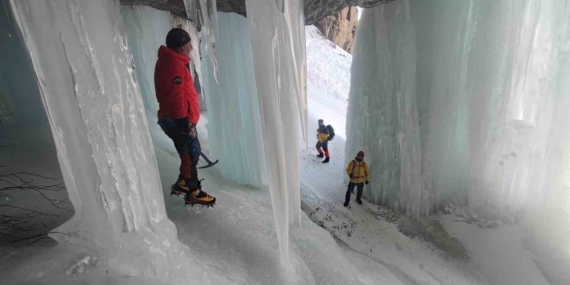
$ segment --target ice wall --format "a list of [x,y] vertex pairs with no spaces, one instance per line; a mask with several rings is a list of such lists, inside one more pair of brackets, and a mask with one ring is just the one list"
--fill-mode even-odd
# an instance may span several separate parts
[[298,25],[302,25],[303,11],[299,0],[285,1],[247,0],[246,4],[253,57],[257,90],[260,104],[265,160],[277,234],[283,259],[287,263],[289,259],[289,222],[300,221],[300,201],[298,147],[298,139],[300,120],[300,106],[306,106],[306,99],[301,93],[305,85],[304,73],[299,72],[304,61],[304,49],[298,47],[303,45],[304,29],[297,29]]
[[161,11],[145,6],[122,6],[120,11],[125,25],[129,48],[132,54],[131,65],[136,74],[137,81],[142,97],[146,114],[150,129],[154,132],[161,133],[162,131],[160,127],[157,123],[157,114],[159,107],[156,98],[154,82],[154,67],[158,58],[158,49],[161,45],[165,45],[165,37],[172,27],[170,12]]
[[244,17],[234,13],[218,13],[219,25],[219,32],[215,31],[214,34],[217,40],[216,49],[216,55],[219,66],[219,84],[216,82],[210,56],[205,57],[202,62],[203,78],[203,87],[206,94],[206,100],[208,107],[208,140],[210,153],[221,160],[217,167],[225,176],[238,183],[259,186],[267,180],[263,152],[260,114],[253,62],[253,57],[247,21]]
[[207,281],[202,279],[203,268],[188,259],[188,249],[179,244],[175,227],[167,218],[144,108],[133,70],[123,23],[117,1],[74,1],[61,0],[47,2],[39,1],[12,1],[11,3],[31,57],[56,144],[59,161],[69,195],[75,209],[75,216],[56,231],[66,233],[75,233],[63,244],[72,244],[80,247],[83,253],[98,259],[98,268],[124,276],[156,278],[157,283],[180,283],[192,276],[199,284]]
[[[218,30],[218,18],[216,0],[184,0],[186,10],[188,18],[192,21],[190,25],[192,28],[199,27],[201,39],[203,40],[203,47],[204,47],[202,56],[210,56],[211,60],[214,77],[218,82],[219,78],[219,73],[215,50],[216,50],[216,41],[214,35],[214,30]],[[196,41],[195,47],[198,51],[198,45]],[[193,41],[194,37],[192,37]]]
[[421,174],[421,148],[415,83],[416,79],[416,52],[415,31],[409,15],[409,2],[401,1],[397,3],[381,5],[377,8],[365,10],[360,21],[353,55],[349,101],[347,116],[347,144],[345,150],[346,163],[353,159],[359,150],[364,150],[372,174],[371,181],[365,192],[365,197],[375,202],[389,204],[408,214],[419,214],[422,207],[421,201],[430,198],[425,191]]
[[195,86],[197,91],[200,96],[199,100],[200,104],[200,111],[208,110],[204,99],[204,92],[202,92],[201,87],[203,79],[202,76],[201,60],[202,58],[200,48],[202,40],[201,35],[194,23],[178,16],[171,14],[172,23],[173,27],[178,27],[183,29],[187,31],[191,38],[191,42],[193,46],[190,56],[190,66],[191,70],[193,70],[192,74]]
[[[41,100],[33,100],[24,95],[32,94],[35,95],[39,93],[35,78],[28,76],[33,73],[33,68],[29,59],[27,52],[23,49],[24,43],[20,33],[18,33],[18,27],[11,14],[10,4],[8,0],[2,0],[0,3],[0,11],[3,15],[0,19],[0,61],[0,117],[0,123],[5,128],[32,126],[40,124],[45,124],[47,120]],[[0,126],[0,146],[10,144],[7,139],[3,140],[2,135],[2,126]]]
[[447,0],[429,1],[412,0],[394,2],[365,10],[358,29],[353,60],[348,124],[347,157],[352,158],[355,150],[362,148],[373,155],[367,156],[372,168],[372,183],[367,192],[368,198],[403,208],[403,201],[423,213],[449,198],[464,202],[489,214],[522,217],[529,212],[552,213],[567,217],[570,205],[569,182],[570,131],[565,126],[569,120],[567,109],[570,102],[568,92],[570,4],[566,0],[546,1],[535,0],[519,1],[455,1]]

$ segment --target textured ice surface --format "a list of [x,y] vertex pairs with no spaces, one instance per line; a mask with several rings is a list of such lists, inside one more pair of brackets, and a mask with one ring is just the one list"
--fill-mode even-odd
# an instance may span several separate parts
[[32,59],[54,137],[61,169],[69,195],[75,209],[75,216],[56,231],[75,234],[66,244],[78,246],[86,253],[98,259],[98,270],[111,272],[125,276],[143,276],[176,282],[185,278],[195,270],[202,271],[199,265],[189,261],[186,248],[177,241],[175,227],[166,217],[153,149],[144,108],[132,68],[132,59],[124,32],[124,28],[117,1],[65,1],[48,2],[24,1],[12,1],[13,8]]
[[132,67],[136,74],[137,81],[143,100],[145,111],[151,131],[162,131],[156,122],[159,107],[155,96],[154,75],[154,67],[157,59],[158,47],[165,44],[165,37],[172,27],[170,13],[143,6],[121,6],[121,15],[125,24],[129,47],[132,54]]
[[241,184],[248,184],[260,187],[266,179],[262,140],[260,115],[252,52],[247,21],[244,17],[234,13],[218,13],[220,32],[214,32],[217,40],[216,51],[216,56],[219,63],[219,85],[215,79],[210,56],[205,57],[202,62],[203,72],[203,86],[206,97],[209,118],[208,126],[210,153],[221,160],[216,167],[228,178]]
[[345,151],[345,159],[347,164],[359,150],[364,150],[371,171],[374,174],[364,196],[373,201],[393,205],[406,213],[420,214],[423,182],[421,175],[421,155],[415,85],[416,77],[416,48],[414,27],[409,16],[409,2],[401,1],[395,4],[381,5],[377,9],[365,9],[357,31],[358,42],[355,46],[353,55],[352,72],[347,125],[347,145]]
[[[353,60],[348,122],[347,157],[361,147],[371,155],[367,156],[374,177],[367,193],[369,199],[395,206],[408,212],[424,214],[449,199],[472,206],[480,215],[502,219],[509,223],[519,222],[527,228],[535,252],[548,252],[540,263],[546,275],[553,276],[557,274],[550,264],[570,264],[569,243],[559,236],[567,233],[570,210],[570,130],[567,126],[570,102],[568,77],[570,69],[570,6],[568,1],[431,1],[412,0],[395,2],[365,10],[358,29]],[[564,284],[570,278],[557,276],[554,283]]]
[[[303,45],[303,41],[298,36],[291,39],[291,35],[299,35],[304,38],[304,29],[291,31],[302,23],[302,5],[297,1],[284,1],[284,12],[280,11],[275,1],[254,0],[246,2],[253,55],[257,89],[260,103],[265,158],[277,233],[283,258],[288,262],[289,234],[289,222],[300,221],[300,204],[298,148],[298,140],[300,120],[300,106],[306,106],[305,97],[301,94],[305,79],[298,71],[304,60],[304,51],[298,47]],[[302,55],[297,54],[302,51]]]
[[564,1],[506,1],[494,3],[474,1],[401,1],[366,10],[359,26],[352,70],[351,95],[349,109],[347,154],[361,148],[372,155],[368,157],[372,170],[380,176],[371,183],[369,198],[399,207],[412,213],[425,212],[448,197],[464,201],[468,196],[470,205],[492,207],[499,211],[527,209],[531,206],[550,205],[567,209],[570,199],[567,192],[569,132],[562,126],[569,116],[561,108],[569,103],[564,79],[568,68],[568,8],[556,9],[557,5],[567,7]]
[[[217,20],[217,11],[216,0],[184,0],[187,15],[194,23],[190,25],[195,30],[198,24],[200,28],[201,34],[200,41],[203,41],[203,45],[204,47],[202,56],[210,56],[213,69],[214,77],[218,83],[219,76],[218,78],[219,72],[215,54],[216,46],[216,42],[214,34],[214,30],[217,30],[218,25]],[[199,45],[197,41],[194,41],[194,37],[192,37],[194,49],[198,50]]]

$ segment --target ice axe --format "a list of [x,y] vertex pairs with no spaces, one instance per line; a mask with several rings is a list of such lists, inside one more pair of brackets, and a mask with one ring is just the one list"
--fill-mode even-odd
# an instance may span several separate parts
[[200,147],[192,137],[191,136],[188,140],[188,144],[190,145],[190,153],[193,155],[198,155],[202,157],[208,164],[206,166],[198,167],[198,169],[203,169],[211,167],[218,163],[219,159],[214,162],[213,162],[202,152]]
[[[187,142],[189,146],[181,147],[176,148],[179,153],[183,153],[187,152],[194,156],[201,156],[208,163],[206,166],[198,167],[199,169],[203,169],[211,167],[218,163],[219,159],[213,162],[202,152],[200,147],[197,143],[195,139],[191,137],[188,137]],[[158,124],[166,131],[170,131],[174,133],[178,133],[178,128],[172,119],[166,116],[166,118],[158,121]]]

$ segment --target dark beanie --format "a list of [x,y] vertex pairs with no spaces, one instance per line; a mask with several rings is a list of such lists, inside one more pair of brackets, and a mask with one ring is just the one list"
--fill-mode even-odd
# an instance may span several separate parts
[[174,48],[181,47],[187,44],[191,40],[189,34],[184,30],[180,28],[172,28],[167,35],[166,40],[166,46],[170,48]]

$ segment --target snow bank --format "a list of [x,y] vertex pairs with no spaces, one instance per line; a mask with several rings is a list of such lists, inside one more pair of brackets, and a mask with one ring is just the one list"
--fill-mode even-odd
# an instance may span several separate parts
[[[332,120],[322,117],[316,113],[318,119],[320,118],[325,119],[326,124],[332,124],[335,129],[336,136],[345,138],[345,123],[350,85],[350,70],[353,56],[323,37],[318,29],[314,26],[306,26],[307,76],[307,92],[308,98],[335,111],[334,116],[342,119],[342,123],[334,118]],[[309,126],[313,126],[317,123],[313,120],[308,122]],[[311,135],[309,139],[313,136],[311,127]],[[328,112],[322,112],[324,116]]]

